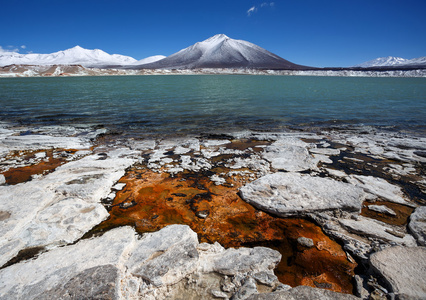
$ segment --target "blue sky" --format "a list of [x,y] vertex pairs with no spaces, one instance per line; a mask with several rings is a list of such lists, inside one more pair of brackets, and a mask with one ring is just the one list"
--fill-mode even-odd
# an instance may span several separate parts
[[166,0],[148,1],[120,0],[2,0],[0,23],[0,46],[4,49],[15,49],[22,53],[51,53],[78,45],[90,49],[98,48],[110,53],[128,55],[138,59],[157,54],[169,55],[218,33],[223,33],[232,38],[250,41],[286,59],[299,64],[322,67],[327,66],[349,66],[382,56],[397,56],[409,59],[426,55],[426,0],[360,0],[356,1],[338,0],[279,0],[267,1],[245,0],[186,1]]

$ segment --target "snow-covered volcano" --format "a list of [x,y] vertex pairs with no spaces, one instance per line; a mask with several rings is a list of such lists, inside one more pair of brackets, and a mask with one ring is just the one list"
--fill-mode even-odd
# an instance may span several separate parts
[[139,68],[160,69],[184,69],[207,68],[244,68],[267,69],[302,69],[307,67],[294,64],[256,45],[246,41],[232,39],[223,34],[218,34],[206,40],[197,43],[174,54],[154,63],[136,66]]
[[10,52],[4,54],[0,54],[0,66],[13,65],[11,64],[22,65],[81,65],[87,67],[97,67],[109,65],[127,65],[151,62],[164,58],[164,56],[156,56],[147,58],[143,60],[139,61],[131,57],[117,54],[109,54],[99,49],[89,50],[75,45],[75,47],[62,51],[55,52],[50,54],[22,54]]

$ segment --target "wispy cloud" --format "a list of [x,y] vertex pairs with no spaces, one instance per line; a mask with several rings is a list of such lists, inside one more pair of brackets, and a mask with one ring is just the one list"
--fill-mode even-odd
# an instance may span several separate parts
[[256,13],[259,9],[267,7],[271,7],[271,8],[275,6],[275,3],[273,2],[264,2],[259,5],[257,5],[253,6],[247,10],[247,15],[250,16],[254,13]]
[[254,6],[252,7],[248,10],[247,11],[248,16],[252,16],[250,15],[255,12],[256,10],[257,12],[257,8]]
[[4,49],[1,45],[0,47],[0,54],[9,54],[18,53],[19,51],[19,49],[12,46],[6,46]]
[[[2,55],[9,54],[7,55],[15,54],[19,53],[20,50],[24,50],[28,47],[26,45],[16,46],[9,45],[4,47],[0,46],[0,55]],[[30,53],[32,51],[26,51],[26,53]]]

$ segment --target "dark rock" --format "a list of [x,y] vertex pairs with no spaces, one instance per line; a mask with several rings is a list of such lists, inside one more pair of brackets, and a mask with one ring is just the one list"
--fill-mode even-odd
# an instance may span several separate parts
[[99,266],[88,269],[71,279],[64,285],[60,284],[52,289],[43,293],[34,299],[40,300],[45,299],[115,299],[115,293],[118,277],[118,269],[111,265],[105,265],[103,266]]
[[313,288],[306,286],[299,286],[283,292],[278,292],[258,294],[253,295],[246,299],[251,300],[306,300],[320,299],[337,300],[358,300],[360,299],[352,295],[334,292],[328,290]]
[[180,197],[186,197],[187,195],[183,193],[172,193],[173,196]]

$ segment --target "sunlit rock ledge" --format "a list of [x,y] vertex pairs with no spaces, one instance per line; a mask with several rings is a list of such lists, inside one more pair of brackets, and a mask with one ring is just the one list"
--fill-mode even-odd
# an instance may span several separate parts
[[426,69],[406,70],[308,70],[268,70],[246,69],[222,69],[218,68],[206,69],[143,69],[139,70],[119,68],[89,68],[78,65],[49,65],[45,66],[27,65],[12,65],[8,66],[0,67],[0,78],[15,77],[56,77],[79,76],[102,76],[147,75],[200,75],[204,74],[209,75],[219,74],[262,75],[276,75],[299,76],[329,76],[352,77],[426,77]]
[[[18,299],[75,298],[84,297],[122,299],[218,299],[269,299],[310,297],[340,299],[366,298],[376,295],[384,297],[425,297],[424,266],[426,228],[424,217],[426,182],[424,169],[426,162],[426,138],[399,133],[375,132],[371,134],[341,131],[270,133],[243,132],[211,137],[178,137],[159,140],[133,139],[120,140],[102,130],[44,127],[32,130],[38,134],[26,134],[29,128],[15,128],[1,123],[0,135],[0,299]],[[385,261],[388,253],[396,257],[394,261]],[[396,270],[405,265],[402,276]]]

